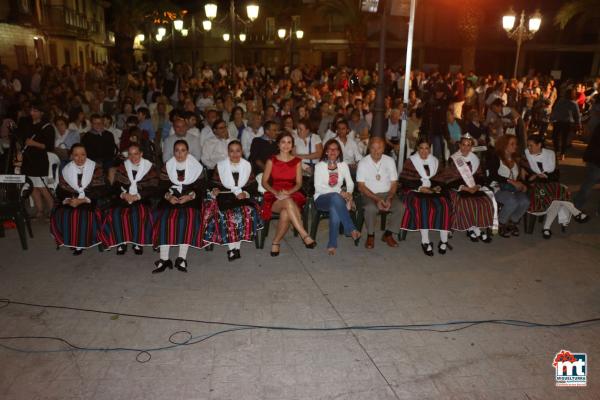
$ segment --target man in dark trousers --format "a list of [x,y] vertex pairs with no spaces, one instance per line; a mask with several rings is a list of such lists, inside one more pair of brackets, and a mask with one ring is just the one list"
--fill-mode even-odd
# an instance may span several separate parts
[[82,142],[86,149],[87,157],[103,167],[105,174],[106,172],[111,185],[114,180],[115,169],[114,166],[114,162],[117,151],[113,135],[110,131],[105,130],[102,115],[94,114],[90,117],[91,129],[83,135]]
[[553,108],[550,119],[553,121],[553,145],[555,153],[560,156],[561,160],[565,158],[566,150],[568,146],[568,138],[571,131],[575,126],[581,127],[581,120],[579,108],[576,102],[577,94],[575,89],[572,88],[567,90],[564,97],[559,99]]

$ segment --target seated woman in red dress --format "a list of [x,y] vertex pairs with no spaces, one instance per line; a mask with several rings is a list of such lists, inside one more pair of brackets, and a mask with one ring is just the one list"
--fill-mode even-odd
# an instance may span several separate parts
[[301,159],[292,155],[292,151],[294,147],[294,140],[291,133],[284,131],[277,138],[279,153],[269,159],[266,164],[262,179],[262,185],[266,191],[263,204],[263,220],[268,221],[272,216],[272,211],[280,214],[276,232],[272,243],[271,256],[279,256],[280,242],[288,230],[290,222],[300,235],[306,247],[311,249],[316,247],[316,243],[308,234],[302,224],[301,210],[306,201],[306,197],[300,190],[302,186],[302,178]]

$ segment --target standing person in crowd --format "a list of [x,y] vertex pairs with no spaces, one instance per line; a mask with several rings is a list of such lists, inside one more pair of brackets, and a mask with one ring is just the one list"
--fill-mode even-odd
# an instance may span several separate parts
[[447,131],[446,124],[446,115],[448,108],[448,102],[446,98],[447,87],[442,83],[437,83],[434,87],[434,94],[424,105],[421,129],[422,134],[428,136],[428,141],[433,147],[433,154],[437,159],[445,160],[445,136]]
[[461,137],[459,144],[459,150],[451,156],[449,166],[443,173],[446,185],[449,189],[452,208],[452,229],[456,231],[465,231],[470,240],[474,242],[481,241],[489,244],[492,240],[489,229],[497,229],[497,206],[492,192],[484,187],[485,181],[484,169],[481,164],[479,158],[471,151],[476,141],[467,133]]
[[[592,137],[584,154],[583,159],[586,163],[586,170],[585,179],[574,199],[574,204],[578,209],[582,209],[587,201],[595,184],[600,182],[600,124],[597,124],[592,134]],[[600,207],[598,207],[596,212],[600,213]]]
[[576,208],[570,200],[570,194],[567,187],[559,183],[559,172],[556,166],[556,156],[554,151],[544,148],[544,137],[540,135],[533,135],[528,137],[523,166],[525,170],[529,186],[530,202],[529,212],[535,215],[546,215],[542,233],[545,239],[549,239],[552,234],[550,227],[558,215],[558,223],[564,228],[569,222],[572,215],[578,223],[588,222],[589,217]]
[[173,122],[174,134],[169,136],[163,143],[163,149],[162,158],[165,163],[173,157],[173,152],[175,141],[184,140],[188,145],[189,153],[197,160],[201,160],[201,148],[198,137],[192,135],[187,132],[187,126],[185,120],[179,117],[175,117]]
[[81,255],[83,250],[100,244],[98,233],[101,226],[101,213],[95,201],[107,194],[107,186],[101,166],[87,157],[86,148],[80,143],[72,145],[71,152],[72,161],[63,168],[57,191],[57,204],[51,214],[50,230],[55,239],[57,246],[65,246],[73,249],[73,255]]
[[361,200],[367,232],[367,239],[365,245],[366,249],[373,249],[377,213],[388,213],[386,220],[386,228],[381,240],[391,247],[397,247],[398,243],[393,237],[393,233],[398,233],[404,211],[402,203],[397,195],[398,182],[398,176],[395,162],[392,158],[384,154],[385,142],[382,138],[374,137],[370,140],[369,147],[370,153],[359,162],[356,175],[359,190],[361,194]]
[[204,220],[203,224],[204,238],[206,242],[228,246],[227,257],[230,262],[240,258],[241,241],[251,241],[255,239],[263,225],[258,204],[253,199],[258,194],[257,183],[252,175],[251,164],[243,158],[242,145],[238,140],[231,140],[228,145],[228,157],[218,162],[213,174],[212,180],[210,184],[212,201],[205,203]]
[[119,166],[116,172],[113,188],[114,196],[111,206],[106,212],[100,233],[100,237],[104,246],[108,248],[116,247],[116,255],[123,255],[127,250],[127,245],[131,244],[136,255],[143,255],[143,246],[152,246],[152,220],[151,201],[158,184],[158,173],[149,160],[143,158],[144,154],[139,144],[134,143],[129,146],[127,160]]
[[495,194],[496,201],[502,205],[499,214],[499,232],[500,236],[507,238],[511,236],[519,236],[518,222],[523,216],[529,208],[530,201],[527,191],[527,187],[522,180],[523,176],[519,164],[520,158],[518,152],[517,138],[513,135],[504,135],[497,140],[495,150],[488,161],[488,168],[489,178],[493,185],[496,189]]
[[307,119],[303,119],[298,122],[296,133],[294,136],[295,147],[294,152],[296,156],[302,159],[303,164],[303,168],[307,170],[311,173],[313,172],[315,164],[317,163],[323,152],[323,145],[319,136],[310,132],[310,125]]
[[28,176],[31,180],[33,184],[33,189],[31,194],[36,211],[35,218],[41,218],[48,217],[54,202],[52,195],[48,189],[44,180],[49,174],[49,165],[48,152],[54,151],[55,139],[55,132],[52,126],[48,121],[46,117],[44,108],[41,103],[36,101],[32,103],[30,112],[31,120],[31,124],[23,134],[24,142],[21,152],[17,157],[18,162],[22,160],[21,173]]
[[465,88],[464,77],[462,73],[458,72],[455,77],[454,81],[452,85],[452,101],[450,105],[450,109],[455,119],[462,119],[463,111],[463,106],[465,102]]
[[[201,229],[202,225],[202,200],[205,190],[203,182],[203,166],[189,153],[189,145],[187,141],[180,139],[173,144],[173,157],[167,161],[161,172],[161,187],[164,195],[155,213],[153,232],[153,244],[160,248],[160,259],[155,264],[154,274],[164,272],[167,268],[172,269],[174,265],[180,272],[187,272],[187,255],[189,247],[201,248],[205,246]],[[169,257],[170,247],[179,247],[179,253],[174,264]]]
[[267,161],[278,152],[278,145],[276,139],[279,132],[279,126],[276,122],[267,120],[264,125],[264,133],[262,137],[256,138],[252,141],[250,152],[249,161],[252,163],[253,171],[256,174],[262,173],[265,169]]
[[329,213],[329,237],[327,248],[329,255],[335,255],[337,247],[337,238],[341,224],[344,230],[344,235],[351,236],[357,246],[361,235],[355,226],[348,210],[353,206],[353,196],[354,184],[351,177],[348,165],[343,161],[341,147],[336,140],[330,139],[325,145],[320,162],[315,166],[314,181],[315,191],[314,198],[316,209]]
[[306,196],[301,192],[302,182],[302,176],[301,159],[293,155],[294,139],[291,133],[284,131],[277,138],[278,154],[272,156],[266,163],[262,179],[262,185],[266,191],[264,195],[262,215],[265,221],[271,220],[272,212],[276,212],[280,214],[276,232],[272,242],[271,256],[278,256],[280,252],[280,243],[288,230],[290,223],[300,235],[305,247],[311,249],[316,247],[316,242],[309,235],[303,226],[301,212],[306,202]]
[[559,99],[556,103],[550,117],[551,121],[553,121],[553,136],[552,134],[554,151],[560,155],[561,160],[564,160],[566,151],[569,144],[569,134],[576,128],[581,128],[581,119],[579,107],[575,101],[577,94],[575,89],[570,89],[566,91],[565,96]]
[[114,166],[117,150],[112,133],[104,129],[104,122],[102,117],[98,114],[94,114],[90,117],[91,123],[91,128],[82,138],[82,143],[86,149],[87,157],[101,166],[103,170],[107,172],[109,181],[110,183],[114,182],[114,177],[115,171]]
[[437,251],[441,254],[445,254],[448,249],[452,249],[448,242],[448,238],[452,223],[452,218],[450,201],[442,190],[443,177],[439,165],[439,160],[431,154],[431,143],[423,136],[417,143],[416,152],[406,160],[400,178],[404,191],[406,211],[401,225],[402,229],[412,231],[420,230],[422,251],[429,256],[434,256],[433,244],[430,240],[430,230],[440,231],[440,240]]
[[227,158],[228,152],[228,143],[232,140],[229,135],[226,122],[221,119],[217,119],[213,124],[213,128],[214,136],[205,141],[202,150],[202,155],[201,160],[203,164],[207,169],[212,171],[216,166],[218,162]]

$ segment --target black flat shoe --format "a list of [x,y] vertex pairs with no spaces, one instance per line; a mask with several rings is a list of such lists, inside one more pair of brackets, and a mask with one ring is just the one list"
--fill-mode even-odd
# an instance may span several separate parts
[[590,219],[590,217],[582,212],[575,216],[574,215],[574,220],[579,223],[585,223],[589,221]]
[[467,235],[472,242],[478,242],[479,240],[479,238],[474,231],[470,230],[468,230],[467,233]]
[[500,225],[498,233],[499,235],[500,236],[504,238],[509,238],[511,235],[511,229],[506,225]]
[[[451,245],[447,242],[442,242],[440,241],[438,245],[438,250],[439,254],[446,254],[447,250],[451,250],[453,249]],[[445,248],[442,248],[442,246],[445,246]]]
[[481,233],[479,237],[479,240],[482,242],[487,243],[491,243],[492,241],[492,236],[487,233]]
[[175,260],[175,268],[180,271],[183,272],[188,272],[187,267],[187,263],[186,259],[179,257]]
[[134,245],[133,248],[134,253],[137,255],[142,255],[143,253],[143,247],[141,246]]
[[235,260],[241,258],[241,257],[240,253],[238,249],[232,249],[234,250],[229,250],[227,251],[228,261],[230,261],[230,262]]
[[240,249],[235,249],[234,251],[235,255],[235,259],[240,259],[241,257]]
[[[272,243],[271,247],[272,246],[270,254],[273,257],[279,256],[280,252],[280,243]],[[278,251],[273,251],[273,246],[277,246]]]
[[551,230],[547,229],[544,229],[542,232],[543,238],[546,239],[550,239],[552,235],[552,234]]
[[83,253],[83,249],[75,249],[72,254],[74,255],[72,256],[78,256],[82,254]]
[[124,255],[126,253],[127,249],[127,245],[121,245],[117,246],[116,254],[119,255]]
[[303,236],[302,240],[304,244],[307,249],[314,249],[317,245],[316,241],[313,240],[312,242],[307,244],[305,240],[311,237],[308,235],[304,237]]
[[430,256],[434,256],[433,248],[433,244],[430,242],[428,243],[421,243],[422,249],[425,255]]
[[173,269],[173,263],[169,260],[159,260],[154,263],[155,264],[157,268],[155,268],[152,272],[152,274],[155,274],[164,272],[167,268],[169,269]]
[[510,227],[511,233],[512,236],[516,237],[520,236],[520,231],[517,225],[515,224]]

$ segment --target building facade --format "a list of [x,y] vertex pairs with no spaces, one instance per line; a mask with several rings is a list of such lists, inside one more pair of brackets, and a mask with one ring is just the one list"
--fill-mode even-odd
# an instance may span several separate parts
[[61,67],[66,64],[83,67],[86,71],[93,63],[108,61],[108,48],[114,45],[114,34],[106,30],[105,9],[110,4],[101,0],[5,0],[0,2],[0,63],[12,69],[22,69],[39,61],[43,65]]

